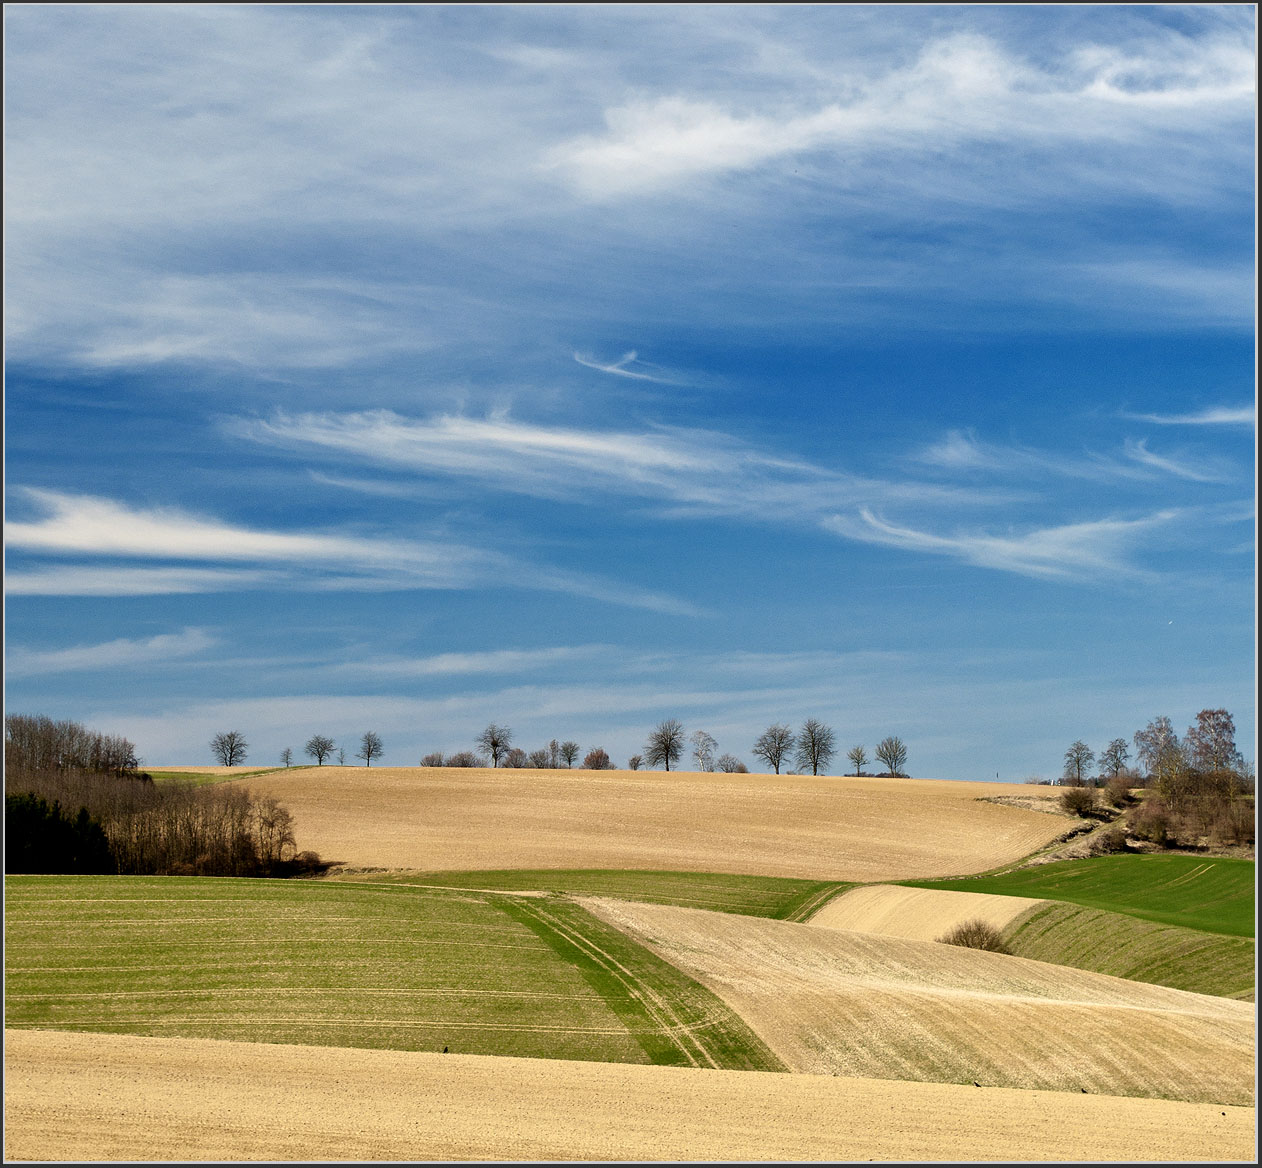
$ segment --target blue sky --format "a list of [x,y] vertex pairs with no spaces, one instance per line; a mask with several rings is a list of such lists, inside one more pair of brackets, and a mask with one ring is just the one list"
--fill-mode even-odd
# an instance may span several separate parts
[[767,724],[823,718],[844,747],[901,735],[913,775],[968,779],[1055,776],[1073,739],[1099,747],[1165,713],[1181,731],[1204,706],[1231,709],[1245,756],[1255,758],[1254,10],[1248,6],[85,7],[6,6],[6,701],[8,710],[73,718],[133,739],[148,764],[207,762],[213,732],[240,729],[258,766],[324,732],[353,752],[366,729],[382,734],[386,765],[468,747],[488,720],[507,724],[527,750],[568,737],[625,761],[659,719],[675,716],[753,765],[750,744]]

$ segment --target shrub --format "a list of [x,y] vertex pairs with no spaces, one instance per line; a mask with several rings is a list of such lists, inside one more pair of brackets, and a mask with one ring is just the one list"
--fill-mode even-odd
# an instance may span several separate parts
[[1111,807],[1120,808],[1132,802],[1133,798],[1130,791],[1133,784],[1132,777],[1123,770],[1109,778],[1104,788],[1104,799]]
[[730,753],[725,753],[718,758],[715,765],[718,771],[728,773],[748,773],[748,767],[740,760]]
[[1060,798],[1060,806],[1067,812],[1086,817],[1096,810],[1096,793],[1093,788],[1081,786],[1072,786],[1065,789]]
[[643,761],[642,756],[637,754],[630,757],[628,761],[628,768],[633,771],[638,771]]
[[596,770],[613,769],[613,764],[608,754],[603,748],[595,747],[590,750],[583,760],[583,769]]
[[1130,817],[1130,827],[1133,834],[1142,839],[1163,845],[1171,842],[1175,835],[1173,817],[1166,803],[1157,794],[1150,794]]
[[[425,767],[440,767],[444,766],[444,757],[442,752],[433,752],[423,757],[420,761],[420,766]],[[446,764],[450,766],[456,764]]]
[[462,768],[484,768],[488,766],[488,761],[471,751],[466,750],[455,753],[447,758],[445,765],[449,767]]
[[1119,825],[1097,833],[1091,841],[1092,854],[1114,854],[1126,851],[1126,831]]
[[529,765],[528,755],[521,747],[512,747],[503,753],[499,765],[506,768],[522,769]]
[[546,749],[532,751],[528,757],[528,761],[530,766],[537,769],[547,769],[552,765],[550,759],[549,751]]
[[1006,954],[1012,952],[1004,942],[1000,931],[994,926],[980,919],[972,919],[963,922],[936,940],[942,943]]

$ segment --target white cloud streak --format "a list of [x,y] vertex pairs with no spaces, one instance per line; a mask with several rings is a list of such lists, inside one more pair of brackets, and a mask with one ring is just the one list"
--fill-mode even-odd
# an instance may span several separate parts
[[247,587],[266,587],[346,590],[463,589],[478,587],[517,587],[560,592],[611,603],[679,615],[699,615],[697,607],[668,595],[582,573],[526,563],[503,554],[461,544],[252,529],[197,516],[175,509],[138,510],[108,499],[23,487],[19,492],[45,513],[42,519],[6,523],[5,545],[29,554],[246,562],[281,566],[281,572],[242,573],[210,568],[199,572],[118,568],[103,570],[104,583],[92,586],[90,573],[82,567],[20,571],[6,581],[9,590],[27,594],[88,595],[156,594]]
[[834,508],[865,502],[970,503],[987,504],[1003,500],[1001,495],[926,483],[898,483],[865,478],[795,459],[765,454],[739,439],[717,431],[661,427],[639,432],[544,427],[499,415],[480,420],[456,415],[414,420],[382,410],[357,413],[277,414],[268,419],[231,419],[225,426],[231,435],[278,446],[325,451],[412,473],[470,478],[502,490],[554,499],[587,499],[595,492],[652,500],[669,508],[669,515],[741,515],[765,520],[808,519]]
[[[484,420],[447,416],[424,420],[407,419],[387,411],[345,414],[274,415],[270,420],[234,419],[228,424],[232,434],[277,445],[328,451],[417,474],[461,476],[499,490],[588,502],[597,494],[655,501],[665,518],[727,516],[762,522],[815,526],[848,539],[952,557],[976,566],[1045,579],[1079,580],[1141,576],[1126,554],[1144,536],[1177,519],[1179,511],[1168,509],[1137,519],[1102,519],[1051,525],[1031,523],[1023,534],[936,534],[917,523],[894,522],[877,515],[876,508],[924,511],[1003,503],[1015,497],[1004,488],[977,490],[945,485],[865,479],[797,460],[768,455],[728,435],[709,431],[665,429],[639,433],[550,428],[515,421],[503,415]],[[1097,480],[1151,479],[1156,473],[1218,481],[1135,444],[1127,449],[1132,466],[1120,459],[1065,460],[1037,452],[985,445],[969,432],[955,431],[917,458],[951,471],[986,470],[1024,476],[1031,470]]]
[[605,363],[585,354],[574,352],[573,357],[576,362],[588,368],[613,375],[630,379],[670,385],[687,384],[684,380],[670,371],[649,363],[640,361],[636,350],[630,350],[622,355],[617,361]]
[[551,150],[546,164],[562,172],[587,197],[599,199],[647,193],[679,186],[699,178],[754,169],[772,160],[818,150],[935,149],[980,140],[1058,141],[1127,139],[1184,116],[1203,117],[1222,107],[1239,112],[1252,103],[1254,61],[1241,38],[1167,43],[1150,55],[1125,54],[1111,49],[1081,49],[1057,67],[1039,67],[1015,57],[984,35],[958,34],[929,43],[913,63],[872,80],[851,82],[857,91],[849,100],[830,103],[813,111],[789,113],[732,112],[715,102],[676,95],[606,109],[606,133],[575,138]]
[[1256,407],[1251,406],[1229,406],[1207,407],[1203,410],[1188,414],[1128,414],[1123,416],[1160,425],[1221,426],[1240,426],[1252,428],[1256,426]]
[[116,669],[181,661],[203,653],[219,644],[219,639],[200,628],[188,628],[179,633],[157,635],[143,639],[120,638],[104,643],[74,646],[57,650],[38,650],[17,646],[6,650],[5,659],[6,674],[14,677],[39,676],[58,673]]
[[980,567],[997,569],[1035,578],[1054,580],[1092,580],[1142,576],[1143,572],[1127,562],[1124,552],[1142,536],[1179,518],[1179,511],[1166,510],[1134,520],[1110,519],[1037,528],[1016,535],[1003,535],[974,531],[943,535],[892,524],[863,507],[857,519],[837,515],[825,521],[824,526],[848,538],[932,554],[946,555]]

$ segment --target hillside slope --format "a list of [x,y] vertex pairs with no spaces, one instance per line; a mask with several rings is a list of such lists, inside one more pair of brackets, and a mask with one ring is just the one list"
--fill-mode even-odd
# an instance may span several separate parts
[[429,768],[325,768],[286,770],[244,781],[255,791],[276,796],[294,814],[299,845],[351,866],[441,870],[531,868],[683,870],[867,882],[895,878],[930,878],[985,870],[1022,857],[1060,835],[1070,821],[1057,815],[979,800],[1004,792],[1000,785],[927,780],[611,771],[488,770]]
[[456,1055],[25,1031],[5,1032],[5,1150],[12,1159],[217,1161],[498,1160],[833,1161],[1049,1160],[1067,1162],[1249,1160],[1253,1152],[1254,1110],[1161,1101],[827,1077]]
[[808,1073],[960,1083],[1239,1104],[1253,1102],[1254,1013],[1251,1005],[998,954],[917,941],[673,907],[584,898],[584,905],[685,970],[727,1001],[791,1069]]

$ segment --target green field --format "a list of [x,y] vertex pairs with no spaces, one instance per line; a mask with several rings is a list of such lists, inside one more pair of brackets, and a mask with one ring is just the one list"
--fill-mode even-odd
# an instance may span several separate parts
[[939,881],[900,881],[907,886],[1034,897],[1063,901],[1159,923],[1232,936],[1254,937],[1255,862],[1243,859],[1151,854],[1106,856],[1056,862],[990,876]]
[[144,770],[157,784],[181,784],[191,786],[200,786],[218,784],[272,773],[277,770],[287,769],[283,768],[266,768],[244,772],[226,774],[214,773],[153,770]]
[[583,870],[518,870],[363,873],[329,876],[332,881],[344,879],[377,883],[508,891],[533,890],[579,895],[601,896],[787,920],[803,920],[834,895],[855,885],[848,883],[785,878],[685,872],[587,869]]
[[1004,931],[1004,940],[1015,955],[1200,993],[1231,997],[1247,996],[1255,984],[1255,945],[1251,939],[1156,923],[1131,916],[1062,902],[1040,906],[1021,916]]
[[418,1050],[776,1070],[782,1065],[737,1016],[709,991],[577,906],[554,898],[534,898],[377,884],[213,878],[10,876],[6,878],[6,1026],[319,1045]]

